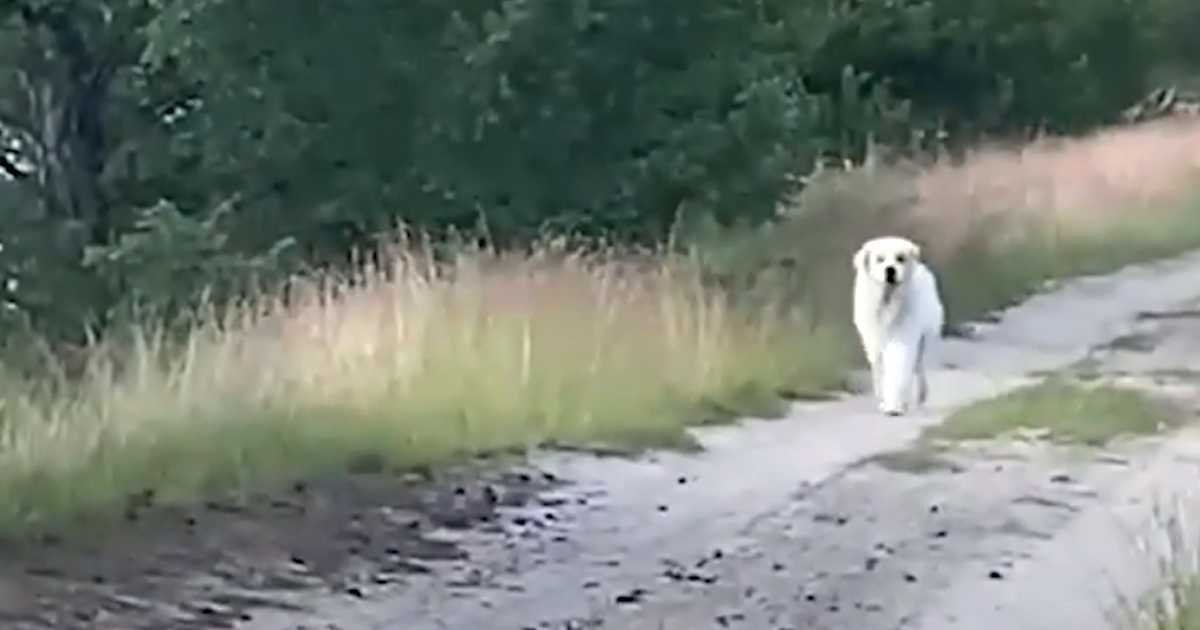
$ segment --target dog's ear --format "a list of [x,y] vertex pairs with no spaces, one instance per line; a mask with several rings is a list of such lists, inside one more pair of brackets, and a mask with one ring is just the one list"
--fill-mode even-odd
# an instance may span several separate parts
[[852,262],[853,264],[853,268],[857,271],[866,272],[869,262],[869,257],[867,249],[864,245],[854,254]]
[[921,261],[922,259],[922,247],[918,244],[913,243],[910,255],[914,262]]

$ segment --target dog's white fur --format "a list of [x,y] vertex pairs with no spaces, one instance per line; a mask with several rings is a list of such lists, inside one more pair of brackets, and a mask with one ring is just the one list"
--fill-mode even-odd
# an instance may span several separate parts
[[944,318],[944,310],[935,276],[921,261],[921,248],[906,238],[889,236],[872,239],[864,243],[852,259],[855,272],[853,319],[871,370],[873,390],[881,411],[888,415],[900,415],[909,410],[914,392],[917,405],[925,404],[929,391],[926,370],[930,355],[941,338]]

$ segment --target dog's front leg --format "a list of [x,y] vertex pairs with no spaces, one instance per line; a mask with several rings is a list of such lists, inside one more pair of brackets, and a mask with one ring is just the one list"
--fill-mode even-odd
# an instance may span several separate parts
[[882,397],[882,379],[883,369],[881,351],[879,341],[874,336],[864,333],[860,333],[863,351],[869,367],[872,383],[872,394],[877,401]]
[[916,357],[914,363],[914,369],[916,381],[916,401],[918,406],[923,406],[927,403],[929,389],[927,376],[926,363],[926,357],[928,349],[928,343],[929,335],[925,334],[921,338],[918,344]]
[[881,402],[880,408],[883,413],[892,416],[901,415],[907,411],[909,401],[913,391],[913,381],[915,370],[916,352],[912,345],[898,340],[891,340],[882,350]]
[[882,358],[878,352],[869,359],[872,381],[872,392],[876,401],[881,400],[883,395],[882,378],[883,380],[883,366]]

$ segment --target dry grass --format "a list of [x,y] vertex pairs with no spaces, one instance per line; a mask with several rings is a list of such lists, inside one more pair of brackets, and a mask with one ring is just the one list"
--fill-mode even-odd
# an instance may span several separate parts
[[1117,599],[1116,620],[1118,626],[1130,630],[1200,630],[1200,550],[1189,514],[1194,516],[1195,497],[1175,497],[1174,502],[1155,501],[1151,530],[1138,540],[1138,550],[1153,561],[1159,584],[1155,590],[1144,597],[1135,599],[1119,595]]
[[[224,313],[199,318],[182,343],[169,343],[149,325],[136,332],[129,348],[93,353],[81,383],[69,387],[1,378],[0,534],[16,535],[78,523],[82,515],[117,516],[130,496],[150,490],[163,502],[177,502],[350,467],[390,468],[441,462],[469,453],[524,447],[549,441],[679,444],[685,425],[737,414],[770,412],[781,392],[805,393],[834,386],[858,352],[848,329],[850,254],[860,239],[886,231],[908,232],[932,246],[953,314],[975,313],[1019,297],[1046,276],[1095,270],[1200,245],[1200,214],[1189,205],[1194,162],[1180,169],[1179,141],[1155,126],[1042,149],[980,153],[965,165],[913,170],[893,168],[818,176],[777,227],[737,237],[723,232],[713,245],[700,242],[691,258],[582,257],[549,246],[530,258],[469,251],[445,267],[402,247],[356,277],[299,286],[285,302],[270,296]],[[1081,172],[1106,172],[1099,157],[1130,152],[1128,137],[1145,143],[1125,175],[1101,178],[1117,190],[1086,199],[1052,197],[1050,213],[1031,191]],[[977,183],[954,189],[968,172],[991,173],[1015,192],[1005,196]],[[1064,220],[1083,208],[1101,220]],[[1011,236],[998,241],[994,216]]]
[[296,288],[288,304],[267,300],[206,319],[176,348],[143,329],[131,349],[113,354],[120,362],[97,353],[79,389],[47,394],[19,388],[4,398],[4,443],[0,466],[0,533],[64,527],[82,514],[112,514],[132,495],[152,490],[161,502],[187,501],[210,493],[251,488],[282,479],[363,465],[397,467],[440,462],[464,454],[529,446],[547,440],[579,442],[602,440],[628,445],[679,443],[684,424],[711,418],[714,413],[756,413],[777,400],[780,391],[828,388],[838,375],[842,360],[833,337],[810,327],[782,309],[736,312],[722,293],[700,285],[684,261],[629,265],[616,260],[576,257],[549,250],[534,258],[508,258],[481,252],[465,254],[446,269],[403,251],[388,258],[388,269],[367,270],[357,278]]
[[941,280],[951,320],[962,321],[1010,304],[1039,289],[1048,278],[1109,271],[1125,264],[1175,254],[1200,244],[1200,119],[1178,119],[1104,131],[1079,139],[1046,139],[1018,148],[992,147],[977,149],[960,162],[942,161],[929,165],[866,166],[847,172],[824,172],[811,177],[809,188],[784,208],[783,218],[773,226],[731,237],[728,233],[699,233],[697,248],[707,269],[717,277],[738,286],[774,278],[773,288],[807,304],[820,322],[845,322],[849,307],[850,255],[862,240],[885,233],[904,234],[920,242]]
[[940,265],[952,315],[966,319],[1009,304],[1039,289],[1048,278],[1106,272],[1127,264],[1175,254],[1200,245],[1200,119],[1166,119],[1131,127],[1106,130],[1075,140],[1043,140],[1019,149],[990,149],[977,152],[961,165],[939,165],[924,172],[917,181],[917,199],[909,226],[929,248],[934,263]]
[[1110,222],[1159,215],[1177,206],[1182,196],[1194,194],[1200,169],[1200,120],[1189,118],[1168,118],[1136,126],[1107,129],[1079,139],[1043,139],[1017,148],[991,147],[975,150],[961,164],[941,163],[920,172],[914,183],[914,218],[931,230],[926,238],[936,253],[946,257],[972,242],[976,225],[1000,221],[1011,227],[1005,236],[1019,242],[1030,223],[1045,225],[1073,234],[1088,233]]

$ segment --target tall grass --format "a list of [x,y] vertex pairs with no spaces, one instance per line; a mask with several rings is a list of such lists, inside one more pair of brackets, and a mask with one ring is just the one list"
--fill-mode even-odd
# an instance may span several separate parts
[[1140,541],[1138,550],[1154,562],[1153,570],[1158,579],[1155,589],[1143,597],[1134,599],[1119,594],[1115,614],[1117,626],[1126,630],[1200,630],[1200,549],[1188,515],[1194,515],[1194,497],[1177,497],[1170,503],[1155,501],[1150,529]]
[[1127,161],[1146,175],[1121,178],[1112,193],[1048,207],[969,186],[966,202],[951,186],[973,167],[992,172],[1014,190],[1034,189],[1048,169],[1028,161],[1029,150],[990,150],[959,164],[874,168],[818,176],[770,229],[697,241],[688,256],[581,255],[549,245],[530,255],[464,250],[449,264],[437,264],[414,248],[398,247],[351,277],[314,279],[232,308],[199,313],[181,341],[150,321],[134,330],[127,345],[92,350],[81,377],[66,383],[0,378],[0,535],[20,535],[120,513],[130,496],[152,493],[159,502],[177,502],[350,467],[377,469],[443,462],[468,453],[519,448],[546,442],[605,442],[635,445],[683,443],[685,426],[721,415],[770,412],[780,393],[823,390],[837,384],[858,350],[848,326],[850,255],[861,239],[884,232],[905,232],[924,242],[943,279],[952,314],[983,310],[1020,296],[1047,276],[1090,271],[1200,245],[1200,213],[1190,204],[1195,163],[1139,197],[1139,184],[1178,165],[1179,152],[1153,150],[1176,142],[1147,126],[1046,149],[1064,164],[1092,165],[1097,151],[1131,135],[1150,134],[1145,155]]
[[130,348],[94,354],[80,383],[68,389],[14,385],[3,399],[3,443],[0,468],[0,534],[61,526],[83,514],[110,514],[132,495],[151,490],[160,501],[172,502],[355,465],[398,466],[441,462],[462,454],[533,445],[547,440],[577,442],[601,440],[628,445],[679,443],[684,424],[712,417],[712,413],[756,413],[785,391],[829,388],[844,363],[840,340],[808,324],[782,305],[745,312],[734,309],[725,293],[702,285],[686,262],[666,259],[635,261],[583,256],[547,249],[530,258],[468,251],[446,267],[401,249],[386,257],[387,268],[366,268],[354,278],[328,279],[294,287],[286,302],[273,296],[200,319],[182,344],[172,344],[152,327],[136,330]]
[[1108,271],[1130,263],[1176,254],[1200,244],[1200,120],[1169,119],[1136,126],[1108,129],[1077,139],[1044,138],[1024,146],[984,146],[956,160],[880,165],[871,162],[848,171],[815,173],[802,193],[783,206],[780,220],[771,226],[738,233],[699,229],[692,234],[706,270],[729,285],[741,286],[773,280],[772,288],[808,305],[817,320],[835,325],[849,317],[850,255],[864,239],[887,233],[906,235],[918,241],[942,283],[950,320],[970,319],[1008,305],[1041,288],[1047,279]]
[[960,317],[972,317],[1022,298],[1051,278],[1105,272],[1127,264],[1179,253],[1200,243],[1200,120],[1185,117],[1164,119],[1140,125],[1106,129],[1078,139],[1045,138],[1021,147],[987,147],[972,153],[961,163],[941,163],[915,177],[915,202],[910,226],[928,245],[934,262],[941,264],[952,310]]

